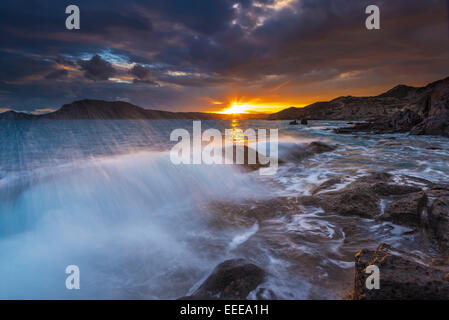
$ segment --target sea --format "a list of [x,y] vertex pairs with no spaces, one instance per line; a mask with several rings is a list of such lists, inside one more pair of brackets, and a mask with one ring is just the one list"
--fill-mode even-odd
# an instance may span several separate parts
[[[435,136],[411,136],[407,134],[383,134],[357,133],[338,136],[332,129],[347,126],[345,121],[309,121],[308,125],[289,125],[289,121],[202,121],[202,129],[215,128],[221,131],[231,128],[279,129],[279,159],[283,160],[275,175],[260,175],[258,171],[243,171],[236,165],[174,165],[170,159],[170,150],[176,142],[170,141],[170,132],[181,127],[192,133],[193,122],[184,120],[39,120],[35,121],[0,121],[0,299],[175,299],[192,294],[219,263],[232,258],[243,258],[265,269],[268,275],[264,283],[248,295],[248,299],[343,299],[353,286],[355,253],[364,248],[374,249],[382,242],[427,257],[434,255],[433,247],[420,232],[406,227],[371,219],[334,215],[319,208],[294,205],[291,199],[311,194],[316,187],[330,178],[341,178],[342,182],[331,188],[337,190],[373,171],[389,172],[399,182],[419,185],[419,178],[438,183],[449,183],[449,139]],[[303,158],[293,157],[314,140],[336,147],[334,151],[310,155]],[[80,272],[80,290],[69,290],[66,286],[66,267],[76,265]],[[259,207],[267,218],[258,218]],[[249,209],[254,216],[241,214]],[[282,204],[270,207],[272,201]]]

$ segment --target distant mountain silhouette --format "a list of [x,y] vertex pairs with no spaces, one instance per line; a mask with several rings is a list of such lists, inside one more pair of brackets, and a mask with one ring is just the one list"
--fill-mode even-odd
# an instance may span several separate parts
[[26,113],[13,111],[6,111],[8,112],[0,113],[0,120],[32,120],[37,119],[37,115],[36,117],[35,115]]
[[63,105],[58,111],[40,115],[33,115],[20,112],[10,111],[0,114],[0,120],[35,120],[39,119],[60,120],[92,119],[115,120],[122,119],[126,120],[149,119],[178,119],[201,120],[215,120],[235,118],[250,119],[256,118],[261,119],[268,117],[262,114],[256,115],[228,115],[211,113],[191,112],[174,112],[145,109],[127,102],[119,101],[112,102],[100,100],[90,100],[86,99]]
[[311,120],[367,120],[391,118],[394,114],[408,109],[420,115],[423,119],[427,117],[429,110],[441,110],[445,114],[445,108],[439,107],[439,109],[432,108],[434,102],[438,98],[440,104],[445,102],[441,100],[440,96],[449,89],[449,77],[432,83],[424,87],[417,88],[404,85],[399,85],[380,95],[371,97],[358,97],[348,96],[340,97],[328,102],[318,102],[303,108],[290,107],[279,112],[271,114],[239,114],[229,115],[212,113],[190,112],[174,112],[145,109],[127,102],[119,101],[110,102],[99,100],[80,100],[63,106],[55,112],[39,115],[10,111],[0,114],[0,120],[73,119],[171,119],[206,120],[245,119],[290,120],[304,119]]
[[295,120],[299,119],[318,120],[368,120],[391,117],[397,112],[409,109],[416,112],[426,107],[429,102],[429,98],[437,91],[436,87],[440,91],[442,87],[449,88],[449,77],[432,83],[424,87],[417,88],[404,85],[400,85],[380,95],[371,97],[356,97],[350,96],[340,97],[328,102],[318,102],[302,108],[298,108],[292,107],[270,115],[267,119],[274,120]]

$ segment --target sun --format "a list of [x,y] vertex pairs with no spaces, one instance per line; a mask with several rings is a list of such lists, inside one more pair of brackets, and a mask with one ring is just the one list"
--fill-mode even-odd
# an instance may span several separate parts
[[249,104],[243,103],[233,102],[230,107],[226,109],[219,112],[217,113],[224,114],[243,114],[248,113]]

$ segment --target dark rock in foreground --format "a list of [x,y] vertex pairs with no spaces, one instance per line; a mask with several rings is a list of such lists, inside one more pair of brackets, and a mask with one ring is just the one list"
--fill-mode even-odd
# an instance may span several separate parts
[[265,271],[257,266],[243,259],[232,259],[219,264],[201,286],[190,296],[183,299],[190,299],[207,300],[213,299],[236,300],[242,300],[246,299],[249,293],[254,290],[264,281],[265,275]]
[[[449,274],[446,270],[432,266],[426,265],[418,256],[410,254],[404,251],[393,248],[385,244],[381,244],[375,251],[369,250],[362,250],[356,254],[355,261],[355,282],[353,295],[353,299],[360,300],[412,300],[449,299]],[[369,265],[376,265],[380,271],[380,288],[370,290],[366,288],[366,279],[371,275],[364,272]]]
[[307,125],[308,124],[308,120],[306,119],[302,119],[301,121],[301,125]]

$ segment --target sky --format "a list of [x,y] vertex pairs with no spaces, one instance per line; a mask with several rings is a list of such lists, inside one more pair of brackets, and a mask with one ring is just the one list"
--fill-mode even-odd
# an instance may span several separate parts
[[[146,108],[174,111],[220,111],[234,105],[234,109],[255,112],[272,112],[292,106],[301,107],[317,101],[325,101],[344,95],[362,96],[379,94],[399,84],[419,86],[449,76],[449,0],[173,0],[57,0],[0,0],[0,111],[14,110],[42,113],[57,109],[65,104],[84,98],[127,101]],[[367,30],[365,8],[373,3],[380,8],[381,30]],[[80,30],[67,30],[65,8],[73,3],[80,8]]]

